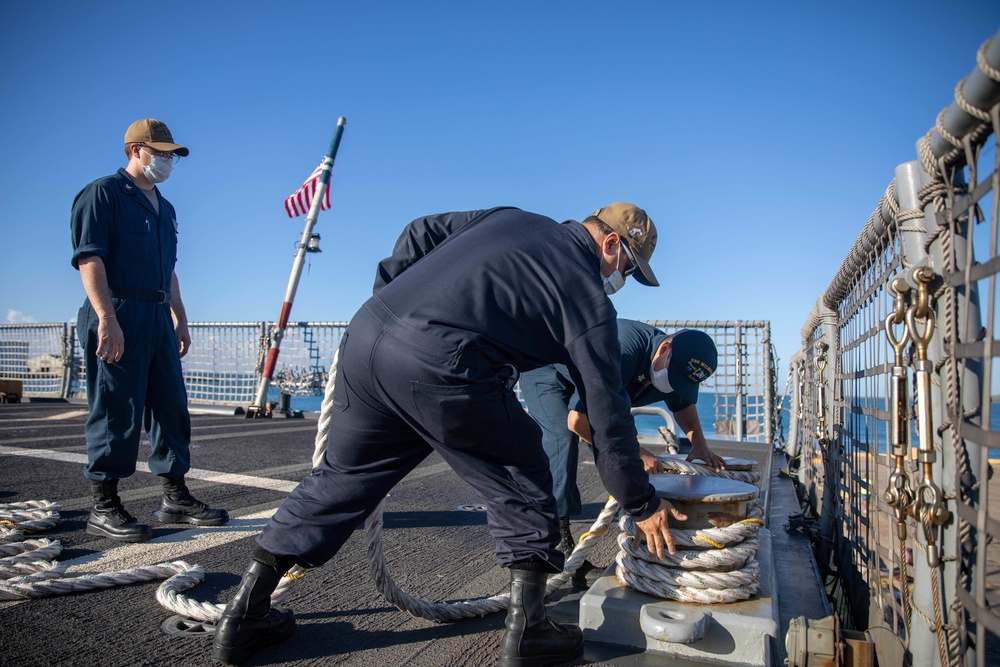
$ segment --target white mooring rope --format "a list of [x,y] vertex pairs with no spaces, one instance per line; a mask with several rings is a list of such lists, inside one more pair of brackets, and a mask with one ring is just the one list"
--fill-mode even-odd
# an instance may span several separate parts
[[[156,600],[169,611],[200,622],[216,622],[226,605],[191,600],[181,594],[204,580],[204,568],[181,561],[108,573],[64,577],[64,568],[52,560],[63,548],[58,541],[43,539],[24,539],[24,533],[52,528],[59,523],[58,505],[49,501],[31,501],[0,506],[0,601],[50,596],[157,579],[168,579],[157,589]],[[704,603],[731,602],[746,599],[758,591],[759,566],[755,558],[761,510],[758,505],[750,510],[756,515],[727,527],[696,530],[670,530],[678,553],[657,560],[644,545],[634,545],[635,524],[629,517],[621,517],[620,551],[616,557],[616,573],[620,581],[633,588],[663,598]],[[371,577],[385,600],[414,616],[443,623],[506,610],[510,593],[456,602],[435,602],[417,598],[398,587],[388,570],[383,553],[381,536],[385,498],[365,522],[364,539]],[[548,578],[546,597],[566,583],[586,560],[600,536],[607,532],[619,511],[619,504],[611,497],[590,530],[582,536],[561,573]],[[337,367],[335,353],[322,405],[313,457],[314,468],[321,461],[327,445]],[[666,467],[682,474],[707,474],[756,483],[760,475],[754,472],[726,471],[718,473],[709,467],[675,459],[660,458]],[[278,604],[308,571],[296,565],[282,579],[272,596],[272,604]]]
[[26,538],[25,534],[53,528],[60,523],[59,505],[47,500],[0,504],[0,602],[53,596],[112,587],[117,585],[172,577],[192,566],[181,561],[106,573],[65,576],[65,567],[53,560],[62,552],[62,545],[58,540]]
[[[697,530],[671,530],[682,572],[703,571],[685,578],[670,574],[672,559],[656,560],[641,544],[637,550],[623,547],[616,570],[620,579],[629,586],[660,597],[702,602],[730,602],[747,598],[757,591],[754,556],[758,543],[755,538],[762,521],[758,518],[750,518],[728,527]],[[380,594],[390,603],[413,616],[439,622],[446,622],[490,614],[507,608],[510,593],[455,602],[428,601],[410,594],[396,584],[385,562],[381,536],[385,503],[384,498],[364,523],[364,539],[370,574]],[[167,609],[196,620],[216,621],[225,605],[190,602],[180,593],[200,582],[204,575],[199,569],[172,578],[160,586],[156,598]],[[548,579],[546,597],[567,582],[586,560],[600,536],[607,532],[619,511],[619,504],[611,497],[590,530],[581,537],[574,551],[566,561],[563,572]],[[332,361],[321,409],[312,461],[315,468],[321,462],[327,447],[339,351]],[[707,474],[731,478],[756,484],[761,476],[754,471],[725,471],[718,473],[709,467],[675,459],[661,459],[665,466],[685,474]],[[285,577],[271,598],[276,604],[307,571],[294,567]],[[717,585],[721,590],[700,589],[691,583],[700,579]],[[634,522],[623,516],[621,523],[628,535],[634,535]],[[665,568],[667,573],[657,573],[651,568]],[[760,508],[751,509],[759,516]]]
[[[729,603],[747,599],[759,591],[760,566],[756,558],[759,542],[756,537],[763,522],[760,502],[754,501],[749,505],[747,518],[727,526],[698,529],[670,529],[676,554],[666,554],[660,559],[651,554],[645,544],[635,543],[636,525],[630,517],[621,517],[620,524],[623,532],[618,537],[619,551],[616,557],[616,577],[625,585],[645,593],[666,599],[705,604]],[[758,471],[717,471],[707,466],[673,458],[659,457],[665,467],[682,474],[701,474],[737,480],[755,484],[761,479]]]
[[670,457],[657,457],[668,471],[684,474],[709,476],[730,479],[752,484],[757,486],[761,478],[761,473],[755,470],[739,471],[724,470],[718,471],[711,467],[703,464]]
[[[364,527],[364,542],[369,561],[369,571],[380,594],[399,609],[417,617],[439,622],[445,622],[485,615],[507,609],[509,593],[488,597],[455,602],[438,602],[425,600],[410,594],[399,587],[391,576],[384,558],[381,535],[385,502],[384,498],[366,521]],[[204,572],[199,566],[190,566],[187,571],[179,573],[160,586],[156,596],[159,603],[170,611],[192,619],[204,622],[215,622],[220,616],[226,605],[192,601],[181,594],[204,580]],[[601,535],[608,531],[618,511],[618,503],[611,498],[590,530],[581,537],[574,552],[567,560],[563,572],[549,578],[546,590],[547,596],[568,581],[584,562]],[[335,355],[330,370],[319,417],[312,464],[315,468],[321,462],[326,449],[332,412],[333,394],[337,372],[339,350]],[[272,597],[272,604],[278,603],[308,570],[296,567],[285,575]]]

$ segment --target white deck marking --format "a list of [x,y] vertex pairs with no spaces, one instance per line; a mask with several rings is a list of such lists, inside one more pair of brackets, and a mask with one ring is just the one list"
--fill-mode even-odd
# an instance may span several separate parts
[[[203,480],[216,483],[237,485],[247,487],[289,492],[297,485],[297,481],[280,480],[262,477],[193,468],[184,476],[187,478]],[[34,449],[0,446],[0,454],[19,456],[74,463],[86,464],[88,460],[86,454],[82,454],[44,449]],[[137,471],[150,472],[147,463],[137,462]]]
[[[77,429],[82,433],[84,428],[85,420],[70,420],[51,422],[49,418],[28,418],[26,419],[18,419],[0,420],[0,431],[37,430],[43,427],[47,430],[56,429],[66,429],[70,428]],[[224,417],[210,421],[202,417],[192,422],[192,431],[196,433],[205,431],[209,429],[228,429],[241,428],[251,433],[245,421]],[[15,424],[10,427],[6,424]]]
[[[116,545],[109,550],[97,552],[63,562],[69,575],[76,575],[118,571],[184,559],[189,554],[219,547],[258,534],[281,504],[280,500],[248,507],[232,517],[227,525],[218,527],[193,527],[155,538],[147,542]],[[241,480],[256,488],[292,489],[298,483],[261,477],[192,469],[189,475],[198,471],[200,479],[224,483],[238,483],[230,480]],[[448,463],[440,463],[413,470],[400,484],[450,470]],[[30,455],[48,450],[20,450],[8,447],[0,447],[0,454]],[[0,611],[23,603],[27,600],[0,603]],[[245,563],[240,562],[236,565],[241,570]],[[86,460],[85,455],[71,455]],[[43,532],[33,537],[45,537]]]
[[[278,501],[252,507],[232,519],[224,526],[208,528],[193,528],[162,536],[143,543],[123,544],[106,551],[93,553],[65,562],[69,574],[109,572],[183,559],[188,554],[221,546],[259,533],[282,502]],[[241,562],[236,566],[241,568],[245,564]]]
[[74,410],[72,411],[59,413],[45,417],[17,418],[7,419],[0,421],[0,423],[42,422],[64,420],[73,419],[86,416],[90,413],[86,410]]
[[41,419],[45,421],[50,421],[74,419],[80,417],[86,416],[90,413],[86,410],[76,410],[50,416]]
[[[306,431],[316,431],[318,427],[314,424],[309,426],[290,428],[280,428],[257,430],[244,430],[238,433],[197,435],[192,436],[191,441],[226,439],[285,433],[292,433]],[[81,432],[73,435],[49,436],[5,439],[1,441],[6,445],[39,442],[48,442],[64,440],[83,440],[85,435]]]

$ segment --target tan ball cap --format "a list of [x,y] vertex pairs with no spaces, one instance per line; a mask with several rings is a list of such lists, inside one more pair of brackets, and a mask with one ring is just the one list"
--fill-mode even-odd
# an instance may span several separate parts
[[124,136],[125,149],[128,153],[128,145],[138,143],[147,145],[154,149],[161,151],[170,151],[182,157],[189,156],[189,149],[181,145],[174,143],[171,133],[164,123],[155,119],[140,119],[130,125]]
[[657,243],[657,229],[644,210],[630,203],[616,202],[595,211],[593,215],[609,226],[625,241],[635,257],[639,270],[634,276],[638,282],[648,286],[660,286],[650,266],[649,261]]

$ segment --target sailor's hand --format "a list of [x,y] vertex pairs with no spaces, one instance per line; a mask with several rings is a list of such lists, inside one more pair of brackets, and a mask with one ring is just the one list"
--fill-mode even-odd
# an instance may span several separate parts
[[704,462],[707,466],[712,468],[718,472],[725,469],[724,459],[720,456],[716,454],[704,443],[698,444],[692,443],[692,447],[690,452],[685,459],[690,462],[699,459]]
[[106,318],[102,316],[99,320],[97,335],[98,343],[95,356],[106,362],[118,362],[124,354],[124,335],[116,317],[113,315]]
[[687,516],[681,513],[666,500],[661,499],[659,508],[653,515],[642,521],[636,521],[636,540],[645,540],[648,550],[658,558],[662,560],[664,553],[664,545],[670,554],[675,554],[675,549],[668,522],[670,516],[680,521],[686,520]]
[[664,472],[663,464],[653,453],[640,446],[640,457],[643,463],[645,472],[648,474],[659,474]]
[[179,355],[182,359],[186,355],[190,348],[191,344],[191,339],[188,328],[187,323],[179,323],[175,328],[175,333],[179,348]]

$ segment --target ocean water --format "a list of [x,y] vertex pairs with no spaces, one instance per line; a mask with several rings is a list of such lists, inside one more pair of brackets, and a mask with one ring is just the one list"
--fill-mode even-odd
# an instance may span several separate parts
[[[697,408],[702,424],[703,430],[707,438],[713,438],[715,434],[715,397],[712,393],[702,392],[698,400]],[[660,426],[664,425],[664,419],[654,415],[637,415],[635,419],[637,431],[643,435],[656,435]],[[308,412],[320,412],[322,403],[322,396],[292,396],[290,404],[292,409]],[[268,400],[277,401],[279,397],[277,391],[272,387]],[[651,405],[667,410],[666,405],[661,402]],[[787,419],[784,419],[782,426],[784,434],[787,428]],[[748,404],[752,405],[753,401],[748,399]]]

